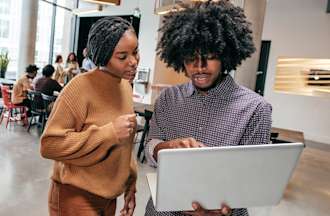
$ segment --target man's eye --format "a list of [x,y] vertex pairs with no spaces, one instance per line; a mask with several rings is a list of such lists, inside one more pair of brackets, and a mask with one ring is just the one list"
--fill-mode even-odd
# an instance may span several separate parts
[[195,61],[195,58],[193,57],[188,57],[190,58],[186,58],[185,61],[187,63],[191,63]]
[[207,58],[207,60],[213,60],[217,58],[216,55],[208,55]]

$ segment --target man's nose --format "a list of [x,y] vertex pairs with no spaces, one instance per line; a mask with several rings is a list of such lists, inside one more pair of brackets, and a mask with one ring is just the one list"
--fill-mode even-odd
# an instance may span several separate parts
[[197,68],[198,71],[200,71],[204,70],[207,66],[207,62],[205,60],[205,62],[200,59],[196,59],[194,63],[194,67]]

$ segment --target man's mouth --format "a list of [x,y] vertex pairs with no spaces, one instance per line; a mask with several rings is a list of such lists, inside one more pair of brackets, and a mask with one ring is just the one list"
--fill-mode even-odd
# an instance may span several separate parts
[[207,82],[210,76],[208,74],[202,73],[204,74],[197,74],[193,75],[193,80],[198,83],[202,83],[200,84]]

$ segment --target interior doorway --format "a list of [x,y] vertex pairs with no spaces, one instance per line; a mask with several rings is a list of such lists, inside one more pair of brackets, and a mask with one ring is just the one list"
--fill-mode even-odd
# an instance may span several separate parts
[[264,89],[266,78],[268,62],[270,49],[271,45],[271,41],[267,40],[263,40],[261,45],[260,56],[259,61],[258,70],[256,74],[256,81],[255,92],[263,96],[264,94]]

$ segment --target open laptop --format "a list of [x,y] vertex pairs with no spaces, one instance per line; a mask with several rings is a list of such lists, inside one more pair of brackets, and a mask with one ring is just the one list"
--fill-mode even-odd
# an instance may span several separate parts
[[147,178],[151,193],[154,205],[157,211],[171,211],[192,210],[191,205],[192,201],[198,201],[204,208],[211,209],[219,209],[221,203],[225,202],[232,208],[241,208],[276,205],[281,200],[283,193],[297,163],[300,155],[304,147],[303,143],[287,143],[283,144],[252,145],[216,147],[173,149],[161,150],[158,154],[158,166],[157,173],[151,173],[147,174]]

